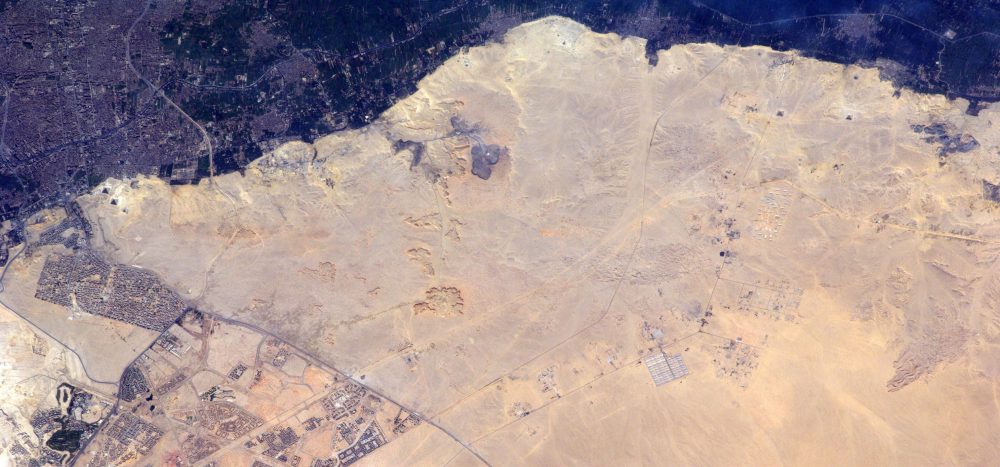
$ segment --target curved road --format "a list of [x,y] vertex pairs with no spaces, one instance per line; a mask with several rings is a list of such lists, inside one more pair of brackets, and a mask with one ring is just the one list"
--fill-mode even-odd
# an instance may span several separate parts
[[[0,297],[0,304],[26,322],[37,331],[43,334],[61,345],[76,356],[87,378],[96,383],[105,384],[117,385],[119,381],[106,381],[98,379],[92,376],[87,369],[84,360],[76,350],[50,333],[27,317],[16,309],[5,302]],[[3,283],[7,271],[10,266],[27,248],[27,242],[19,251],[10,258],[0,274],[0,294],[5,290]]]

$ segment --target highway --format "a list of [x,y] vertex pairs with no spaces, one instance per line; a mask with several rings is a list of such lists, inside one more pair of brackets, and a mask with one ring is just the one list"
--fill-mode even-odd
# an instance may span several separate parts
[[[69,345],[53,335],[37,324],[15,308],[4,301],[1,294],[0,297],[0,305],[6,308],[23,320],[38,332],[48,337],[62,346],[76,356],[88,379],[96,383],[105,384],[117,385],[118,381],[107,381],[96,378],[91,375],[86,366],[83,359],[77,351]],[[0,294],[5,291],[4,281],[7,271],[10,266],[24,251],[28,247],[25,243],[19,251],[10,258],[0,274]]]

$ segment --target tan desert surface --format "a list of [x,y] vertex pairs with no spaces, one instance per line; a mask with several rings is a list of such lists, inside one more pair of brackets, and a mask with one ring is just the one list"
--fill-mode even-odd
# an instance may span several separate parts
[[[103,433],[88,448],[78,465],[163,465],[279,465],[277,454],[307,462],[329,456],[333,465],[814,465],[995,465],[1000,452],[1000,205],[986,189],[1000,180],[1000,112],[995,105],[968,116],[965,102],[898,89],[875,69],[840,65],[765,48],[686,44],[659,51],[655,67],[646,60],[644,39],[597,34],[568,19],[550,17],[514,28],[499,42],[455,55],[368,127],[281,146],[245,170],[181,187],[153,177],[107,181],[77,200],[94,231],[90,246],[109,263],[153,273],[192,308],[163,333],[84,313],[82,325],[115,336],[115,358],[88,364],[95,349],[81,343],[80,358],[98,379],[115,380],[128,366],[146,376],[150,399],[115,404],[118,424],[132,416],[148,435],[149,447],[120,447]],[[68,311],[36,297],[35,284],[49,255],[72,255],[56,246],[19,258],[8,272],[0,298],[34,314],[32,322],[60,337]],[[244,425],[235,431],[207,421],[213,410]],[[378,446],[356,458],[342,455],[370,439]]]

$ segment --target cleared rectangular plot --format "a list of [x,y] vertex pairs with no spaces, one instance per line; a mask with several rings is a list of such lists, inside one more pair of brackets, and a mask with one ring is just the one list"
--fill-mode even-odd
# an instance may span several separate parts
[[668,356],[661,352],[657,352],[644,358],[644,362],[648,369],[655,385],[659,386],[687,375],[688,371],[680,355],[674,355]]

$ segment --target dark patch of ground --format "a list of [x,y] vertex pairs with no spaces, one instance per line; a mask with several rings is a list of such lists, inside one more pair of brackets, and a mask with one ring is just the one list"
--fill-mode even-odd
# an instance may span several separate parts
[[[1000,4],[958,0],[819,1],[655,0],[640,1],[452,0],[321,1],[317,0],[142,1],[100,0],[90,2],[0,1],[0,219],[21,218],[45,206],[61,204],[109,176],[120,177],[143,173],[160,175],[174,183],[192,183],[212,173],[241,171],[248,163],[279,144],[292,139],[311,140],[335,130],[364,125],[414,89],[418,80],[464,48],[500,39],[510,27],[548,15],[568,16],[595,30],[648,38],[647,55],[655,65],[656,50],[687,42],[770,46],[838,62],[876,65],[898,85],[975,100],[971,110],[1000,96]],[[486,173],[488,157],[480,162],[477,172]],[[209,141],[214,152],[209,164]]]

